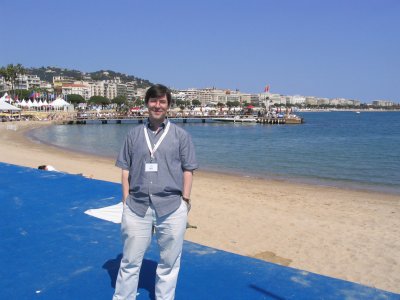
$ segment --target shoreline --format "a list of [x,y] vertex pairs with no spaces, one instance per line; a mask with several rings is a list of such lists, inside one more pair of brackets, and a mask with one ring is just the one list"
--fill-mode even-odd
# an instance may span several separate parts
[[[192,195],[193,203],[189,219],[190,224],[196,225],[198,229],[188,229],[185,239],[208,246],[243,255],[250,256],[329,276],[352,281],[390,291],[400,293],[400,240],[400,196],[392,194],[300,183],[277,179],[269,179],[214,172],[198,171],[195,175]],[[51,164],[58,170],[73,174],[83,173],[86,177],[120,183],[120,170],[114,166],[114,159],[73,151],[31,140],[24,135],[29,131],[42,126],[50,126],[52,122],[13,122],[0,124],[0,140],[1,162],[36,168],[43,164]]]

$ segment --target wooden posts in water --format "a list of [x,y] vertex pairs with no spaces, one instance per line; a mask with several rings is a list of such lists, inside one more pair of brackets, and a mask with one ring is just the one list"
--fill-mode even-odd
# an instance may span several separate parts
[[282,118],[273,118],[269,117],[271,118],[260,118],[258,119],[258,123],[263,124],[285,124],[286,122],[286,120]]

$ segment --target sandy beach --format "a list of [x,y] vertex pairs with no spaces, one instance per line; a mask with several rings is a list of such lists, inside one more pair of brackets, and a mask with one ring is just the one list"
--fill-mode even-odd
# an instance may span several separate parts
[[[347,280],[393,292],[400,293],[400,196],[388,194],[301,184],[282,181],[259,179],[206,172],[199,170],[195,175],[192,197],[192,209],[189,216],[190,224],[197,226],[197,229],[188,229],[186,239],[194,242],[243,255],[250,256],[320,274]],[[120,170],[114,166],[114,160],[69,151],[30,140],[25,137],[25,131],[41,126],[49,126],[50,122],[30,122],[0,123],[0,161],[18,165],[36,168],[40,165],[49,164],[61,171],[76,174],[82,173],[86,176],[105,181],[120,182]]]

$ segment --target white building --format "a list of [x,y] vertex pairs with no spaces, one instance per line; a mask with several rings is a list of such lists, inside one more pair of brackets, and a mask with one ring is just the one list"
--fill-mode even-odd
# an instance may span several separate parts
[[[225,90],[221,89],[211,88],[198,89],[190,88],[191,89],[183,90],[179,90],[180,97],[184,98],[189,101],[198,100],[200,101],[202,106],[212,105],[216,105],[219,103],[226,104],[229,100],[230,102],[239,101],[239,102],[243,101],[242,94],[238,91]],[[251,102],[251,97],[248,97],[248,102]]]
[[277,94],[269,94],[270,96],[269,95],[270,104],[285,105],[287,104],[287,97],[283,95]]
[[353,104],[352,100],[349,100],[345,98],[332,98],[334,99],[330,99],[330,104],[336,106],[352,106]]
[[0,76],[0,92],[4,92],[9,90],[9,88],[4,78],[5,77]]
[[104,82],[100,81],[92,81],[94,82],[89,82],[89,84],[91,91],[91,97],[94,96],[103,96],[104,98]]
[[139,98],[144,99],[148,88],[137,88],[135,91],[135,96]]
[[117,96],[127,97],[127,85],[123,83],[118,83],[116,84],[117,90]]
[[50,92],[54,91],[53,90],[53,88],[52,84],[46,81],[42,81],[41,79],[40,83],[40,87],[41,89],[45,89]]
[[74,83],[75,79],[71,77],[63,76],[53,76],[53,84],[56,85],[60,85],[60,86],[64,83]]
[[290,104],[297,106],[300,106],[305,104],[305,102],[306,98],[303,96],[299,95],[295,95],[291,97]]
[[240,95],[240,102],[243,103],[247,102],[245,103],[251,104],[255,106],[258,106],[260,104],[259,101],[259,96],[254,94],[242,93]]
[[318,98],[318,105],[323,106],[329,105],[330,103],[329,98]]
[[371,102],[373,106],[385,107],[394,106],[394,102],[389,100],[375,100]]
[[17,74],[17,77],[15,83],[14,89],[27,90],[40,87],[40,79],[37,75],[33,75]]
[[108,82],[104,82],[104,97],[105,97],[111,100],[117,97],[117,84],[115,83]]
[[73,84],[68,83],[62,85],[62,94],[67,95],[75,94],[78,95],[82,96],[85,100],[89,100],[89,99],[91,96],[91,88],[88,84],[78,83],[71,83]]
[[136,85],[137,87],[136,81],[126,82],[127,91],[126,89],[126,96],[128,101],[132,101],[134,98],[136,94]]
[[305,105],[310,105],[314,106],[318,105],[318,99],[316,97],[312,96],[306,96],[305,99]]

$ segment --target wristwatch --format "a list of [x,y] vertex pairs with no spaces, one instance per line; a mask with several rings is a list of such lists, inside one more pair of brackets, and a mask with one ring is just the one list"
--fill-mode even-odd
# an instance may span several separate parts
[[187,198],[182,196],[182,200],[186,202],[188,213],[190,211],[191,207],[190,198]]

